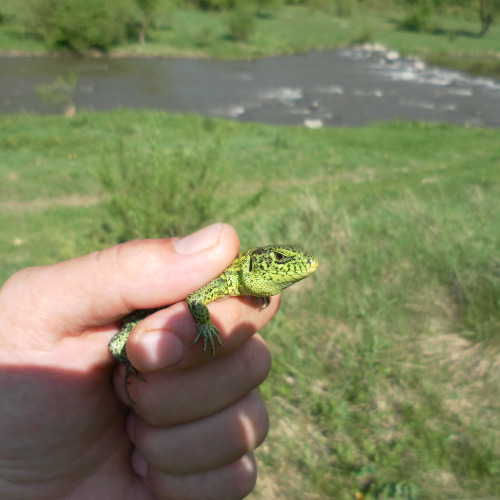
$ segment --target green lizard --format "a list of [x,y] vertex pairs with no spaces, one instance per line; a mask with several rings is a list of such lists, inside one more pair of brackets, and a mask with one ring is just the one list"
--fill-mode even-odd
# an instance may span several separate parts
[[[318,266],[318,260],[311,254],[296,246],[288,245],[269,245],[240,252],[231,265],[219,276],[200,289],[188,295],[186,300],[191,314],[197,325],[197,334],[193,343],[197,343],[199,339],[203,337],[202,356],[206,353],[208,343],[210,343],[212,356],[215,356],[215,341],[222,346],[218,330],[212,322],[208,311],[207,304],[215,300],[231,296],[247,295],[259,297],[263,309],[270,303],[270,296],[276,295],[289,286],[305,278],[314,272]],[[120,362],[126,365],[126,373],[124,383],[125,391],[130,404],[134,404],[128,394],[127,380],[129,375],[134,374],[139,380],[144,380],[133,367],[128,359],[126,352],[126,344],[132,330],[141,320],[164,307],[152,309],[148,309],[135,311],[123,318],[121,329],[111,340],[108,347],[112,355]]]

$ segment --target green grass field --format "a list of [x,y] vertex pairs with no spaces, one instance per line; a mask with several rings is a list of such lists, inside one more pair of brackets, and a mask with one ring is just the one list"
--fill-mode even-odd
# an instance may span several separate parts
[[[328,50],[363,42],[381,43],[406,55],[418,55],[431,63],[479,74],[500,77],[499,49],[500,45],[500,27],[498,22],[492,26],[484,38],[477,36],[480,26],[474,8],[437,12],[429,29],[421,33],[413,32],[400,29],[400,23],[409,13],[401,7],[401,3],[388,0],[373,0],[366,2],[346,2],[352,6],[349,15],[338,17],[333,1],[317,1],[315,7],[285,6],[254,16],[255,31],[247,42],[236,42],[230,37],[229,22],[231,13],[199,11],[195,9],[172,7],[173,2],[162,2],[155,16],[155,22],[147,43],[142,45],[132,40],[110,50],[110,56],[173,57],[213,57],[227,59],[253,58],[281,54],[288,54],[319,50]],[[0,0],[0,53],[43,54],[51,49],[32,36],[25,24],[26,16],[29,12],[29,0]]]
[[396,122],[356,128],[312,130],[237,123],[200,117],[124,110],[106,113],[79,113],[74,117],[0,116],[0,282],[24,266],[47,264],[107,246],[130,237],[185,233],[219,219],[235,225],[245,247],[276,242],[297,243],[316,253],[321,265],[312,277],[284,293],[282,309],[263,332],[273,352],[273,371],[261,391],[271,412],[271,434],[257,453],[261,471],[254,499],[500,499],[500,232],[498,202],[500,195],[500,131],[429,124]]

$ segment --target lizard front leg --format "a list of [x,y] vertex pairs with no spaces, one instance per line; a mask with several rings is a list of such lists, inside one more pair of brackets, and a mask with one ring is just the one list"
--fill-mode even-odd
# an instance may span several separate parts
[[203,296],[195,293],[188,297],[187,301],[190,312],[196,323],[197,329],[197,334],[194,340],[193,344],[197,343],[200,337],[203,336],[203,344],[202,355],[206,355],[207,346],[209,341],[211,346],[212,356],[215,356],[215,339],[222,347],[222,342],[219,335],[219,331],[212,322],[207,306],[205,305]]

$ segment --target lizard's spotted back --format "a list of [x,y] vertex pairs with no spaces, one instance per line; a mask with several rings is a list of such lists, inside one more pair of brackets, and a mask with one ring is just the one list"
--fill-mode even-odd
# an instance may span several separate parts
[[[265,308],[269,303],[269,297],[278,294],[284,289],[305,278],[314,272],[318,266],[318,260],[311,254],[298,246],[290,245],[269,245],[240,252],[231,265],[219,276],[200,289],[188,295],[186,299],[190,312],[197,325],[197,335],[194,344],[203,336],[203,347],[202,352],[204,356],[210,342],[212,355],[215,355],[215,341],[222,345],[218,330],[212,322],[208,311],[207,304],[215,300],[230,296],[248,295],[262,297],[262,304]],[[109,349],[113,356],[119,361],[126,364],[127,370],[124,383],[125,391],[128,397],[127,382],[128,375],[132,373],[141,378],[129,362],[126,352],[126,343],[133,328],[144,318],[162,308],[136,311],[123,318],[121,330],[112,338],[109,344]]]

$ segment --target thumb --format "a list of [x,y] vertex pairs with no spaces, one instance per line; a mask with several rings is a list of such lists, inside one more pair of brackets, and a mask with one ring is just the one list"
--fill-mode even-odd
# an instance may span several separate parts
[[0,292],[0,310],[6,303],[13,317],[32,317],[40,328],[49,323],[54,334],[58,329],[61,335],[67,335],[69,329],[74,334],[112,322],[131,311],[137,309],[160,307],[182,300],[190,293],[223,272],[230,264],[238,252],[239,240],[235,230],[227,224],[218,223],[207,227],[184,238],[176,238],[152,240],[135,240],[50,266],[26,269],[11,277]]

